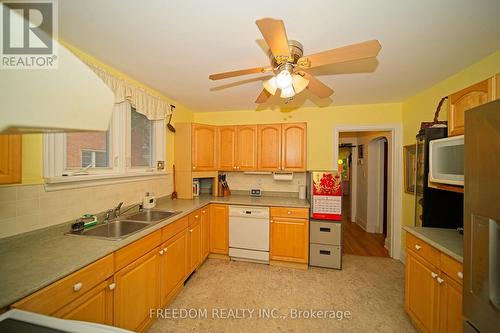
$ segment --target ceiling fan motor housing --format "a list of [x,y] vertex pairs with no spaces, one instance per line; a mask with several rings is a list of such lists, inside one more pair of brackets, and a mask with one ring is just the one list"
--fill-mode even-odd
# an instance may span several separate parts
[[303,57],[303,46],[300,42],[293,40],[289,40],[288,42],[290,54],[290,58],[280,58],[279,56],[275,58],[271,52],[271,50],[268,51],[268,55],[270,59],[271,64],[273,68],[277,68],[282,66],[284,64],[289,63],[296,64],[299,58]]

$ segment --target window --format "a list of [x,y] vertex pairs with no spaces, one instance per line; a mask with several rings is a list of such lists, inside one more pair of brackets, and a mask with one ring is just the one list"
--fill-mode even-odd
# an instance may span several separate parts
[[[85,132],[45,134],[45,159],[44,173],[48,181],[58,182],[58,177],[65,175],[81,174],[83,170],[90,175],[95,174],[102,178],[108,174],[113,177],[122,176],[130,176],[148,172],[151,176],[152,171],[165,171],[156,169],[157,161],[164,161],[165,151],[165,126],[163,120],[150,120],[145,116],[137,112],[130,104],[125,102],[115,106],[108,131],[104,132]],[[64,177],[65,182],[72,181],[68,177]]]

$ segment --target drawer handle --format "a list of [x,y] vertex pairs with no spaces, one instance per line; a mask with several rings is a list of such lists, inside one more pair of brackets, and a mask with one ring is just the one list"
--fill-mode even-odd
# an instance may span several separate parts
[[463,280],[463,272],[457,272],[457,275],[459,279]]
[[290,214],[293,212],[289,211],[287,213],[288,215],[292,215]]
[[438,275],[436,273],[432,272],[431,271],[431,275],[434,280]]
[[444,281],[445,280],[439,277],[437,277],[437,280],[439,284],[442,284]]
[[109,290],[114,290],[116,286],[116,283],[112,283],[108,286]]
[[323,255],[330,255],[331,253],[331,251],[324,250],[320,250],[319,253]]
[[324,227],[320,227],[320,232],[331,232],[331,229],[329,228]]
[[79,289],[80,291],[83,285],[81,282],[76,283],[73,287],[73,289],[76,293],[77,291],[78,293]]
[[415,250],[419,251],[422,247],[420,245],[416,244],[415,246]]

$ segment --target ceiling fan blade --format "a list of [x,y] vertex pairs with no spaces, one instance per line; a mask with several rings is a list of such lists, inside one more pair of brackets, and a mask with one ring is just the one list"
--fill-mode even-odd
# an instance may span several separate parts
[[345,62],[369,58],[377,56],[381,48],[381,46],[378,40],[372,40],[333,49],[302,57],[298,61],[299,65],[305,68],[311,68],[325,65]]
[[270,18],[266,18],[255,21],[271,51],[275,58],[283,57],[284,58],[288,58],[291,56],[290,54],[287,35],[283,21]]
[[304,71],[297,71],[296,74],[298,74],[302,76],[306,79],[310,81],[307,87],[312,93],[321,98],[325,98],[328,97],[333,94],[334,91],[319,80],[310,74]]
[[271,95],[266,89],[263,89],[261,93],[259,95],[255,101],[255,103],[260,104],[265,103]]
[[244,75],[260,73],[264,73],[269,71],[273,71],[271,67],[256,67],[258,68],[254,68],[239,70],[209,75],[209,79],[214,80],[218,80],[233,77]]

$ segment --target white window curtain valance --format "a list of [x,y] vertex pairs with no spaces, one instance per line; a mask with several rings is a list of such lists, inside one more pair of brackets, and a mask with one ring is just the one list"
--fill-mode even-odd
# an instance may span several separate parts
[[135,108],[136,112],[143,114],[150,120],[163,120],[172,113],[172,109],[170,103],[159,97],[153,95],[140,88],[131,85],[123,80],[115,77],[103,69],[89,63],[87,64],[103,81],[112,91],[115,96],[115,103],[118,104],[127,101]]

